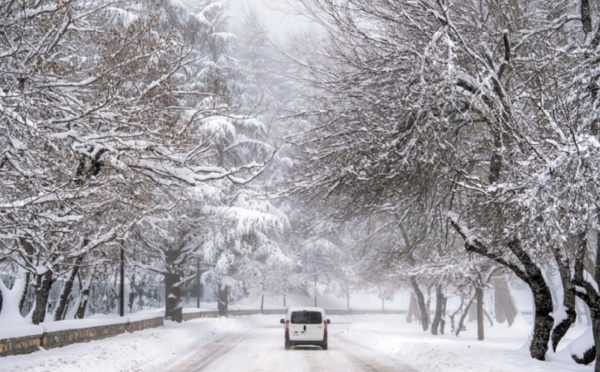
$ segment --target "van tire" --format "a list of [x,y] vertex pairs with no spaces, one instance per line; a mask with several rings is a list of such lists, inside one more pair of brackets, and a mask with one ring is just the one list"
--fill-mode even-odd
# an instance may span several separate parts
[[289,336],[286,331],[285,338],[285,349],[288,350],[290,349],[291,345],[291,343],[289,339]]
[[327,350],[328,349],[328,345],[326,341],[325,344],[324,342],[321,346],[323,350]]

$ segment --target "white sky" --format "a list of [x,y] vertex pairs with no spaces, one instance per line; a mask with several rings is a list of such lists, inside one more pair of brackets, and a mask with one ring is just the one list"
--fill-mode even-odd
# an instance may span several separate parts
[[298,31],[308,29],[308,22],[295,11],[289,1],[285,0],[230,0],[230,6],[234,17],[240,16],[249,10],[253,10],[257,12],[269,31],[270,36],[280,40],[286,35]]

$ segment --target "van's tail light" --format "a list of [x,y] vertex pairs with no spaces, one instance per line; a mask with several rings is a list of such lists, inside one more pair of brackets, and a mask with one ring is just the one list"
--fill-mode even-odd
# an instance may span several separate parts
[[324,327],[324,332],[327,332],[327,321],[323,321]]
[[285,323],[285,332],[289,332],[289,320],[286,320]]

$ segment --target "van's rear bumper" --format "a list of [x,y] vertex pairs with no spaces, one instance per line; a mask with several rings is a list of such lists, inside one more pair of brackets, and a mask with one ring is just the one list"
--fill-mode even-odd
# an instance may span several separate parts
[[321,346],[327,343],[327,333],[324,334],[324,338],[319,340],[291,340],[288,333],[285,334],[285,339],[286,343],[290,346],[303,346],[312,345]]

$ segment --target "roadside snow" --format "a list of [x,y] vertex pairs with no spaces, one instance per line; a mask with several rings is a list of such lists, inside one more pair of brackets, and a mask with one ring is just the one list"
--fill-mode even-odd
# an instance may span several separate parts
[[71,345],[66,347],[48,350],[43,350],[32,354],[0,358],[0,371],[5,372],[40,371],[59,371],[63,372],[124,371],[160,370],[152,366],[166,365],[176,357],[178,352],[185,346],[210,342],[221,334],[231,331],[246,328],[251,324],[245,316],[238,318],[202,318],[182,323],[166,321],[164,327],[124,334],[107,339]]
[[[451,333],[448,326],[445,335],[432,336],[430,332],[423,332],[419,324],[407,324],[402,315],[375,315],[366,317],[350,317],[355,321],[342,334],[353,341],[362,345],[398,359],[419,371],[470,372],[537,372],[593,371],[593,366],[580,366],[571,361],[569,348],[561,349],[555,354],[548,352],[548,361],[541,362],[530,358],[528,336],[531,331],[531,326],[521,318],[510,328],[505,324],[497,324],[492,327],[486,324],[484,341],[477,341],[476,324],[472,323],[467,325],[467,330],[462,332],[459,337]],[[586,327],[578,326],[570,330],[563,344],[567,345],[585,331]]]

